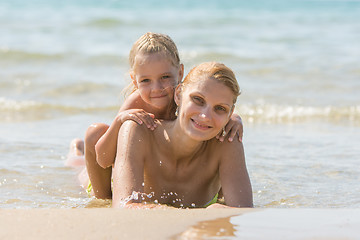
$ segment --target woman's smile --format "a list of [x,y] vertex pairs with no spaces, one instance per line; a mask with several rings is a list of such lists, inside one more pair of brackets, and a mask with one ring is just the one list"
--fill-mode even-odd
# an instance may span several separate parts
[[212,128],[213,127],[209,126],[206,124],[201,123],[197,121],[192,118],[190,120],[192,121],[194,126],[195,126],[195,128],[203,130],[207,130]]

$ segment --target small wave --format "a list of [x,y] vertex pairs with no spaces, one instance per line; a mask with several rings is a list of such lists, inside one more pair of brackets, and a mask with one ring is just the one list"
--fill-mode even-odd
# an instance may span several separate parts
[[0,118],[0,122],[12,122],[33,121],[45,119],[50,119],[66,115],[70,115],[101,112],[108,111],[114,111],[114,112],[118,110],[118,106],[72,106],[57,104],[51,104],[42,102],[32,101],[19,101],[0,98],[0,110],[1,114]]
[[61,60],[65,58],[64,54],[52,54],[36,52],[30,52],[18,50],[12,50],[4,48],[3,48],[1,49],[0,50],[0,57],[1,61],[8,61],[13,60],[17,61],[22,60]]
[[256,105],[250,104],[243,104],[245,105],[238,106],[236,110],[241,116],[243,118],[250,122],[278,122],[283,123],[292,122],[296,122],[308,120],[322,119],[332,121],[336,121],[347,120],[353,122],[360,122],[360,105],[356,106],[349,106],[341,107],[329,106],[323,107],[303,106],[282,105],[270,104],[260,104]]
[[[342,121],[344,120],[360,124],[360,105],[338,107],[334,106],[317,107],[313,106],[303,106],[268,104],[244,104],[237,106],[235,111],[240,114],[243,119],[249,122],[287,123],[314,120]],[[4,98],[0,98],[0,112],[2,113],[0,117],[0,122],[19,121],[28,121],[54,118],[65,115],[72,115],[88,113],[107,112],[117,112],[119,105],[97,106],[82,106],[58,104],[54,104],[36,101],[27,100],[23,101],[18,101]]]
[[101,18],[93,20],[92,20],[86,23],[85,22],[85,26],[101,28],[113,28],[121,26],[125,24],[122,20],[117,19],[113,18]]
[[235,52],[226,52],[222,50],[218,50],[220,51],[206,49],[205,51],[182,51],[181,53],[181,57],[184,61],[189,62],[190,62],[191,65],[194,64],[194,66],[200,62],[209,61],[209,59],[211,59],[215,61],[218,61],[223,62],[223,61],[236,63],[239,64],[250,64],[269,63],[280,60],[279,59],[278,57],[268,58],[245,57],[240,55]]
[[5,168],[0,168],[0,174],[1,176],[12,175],[20,175],[23,174],[19,171],[9,169]]
[[22,62],[56,62],[58,65],[60,62],[81,64],[86,66],[91,65],[96,65],[97,68],[99,65],[110,66],[127,66],[127,56],[123,56],[118,54],[108,53],[91,54],[90,51],[86,53],[76,52],[64,52],[60,53],[40,52],[33,52],[18,50],[8,49],[4,48],[0,49],[0,63],[12,63],[17,65]]

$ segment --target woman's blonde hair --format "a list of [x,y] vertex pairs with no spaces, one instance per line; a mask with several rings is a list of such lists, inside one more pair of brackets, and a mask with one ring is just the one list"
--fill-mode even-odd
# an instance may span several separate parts
[[[152,54],[156,53],[163,54],[168,58],[175,67],[179,68],[181,64],[179,54],[177,47],[175,43],[168,35],[157,33],[147,32],[138,39],[133,45],[130,51],[129,58],[130,72],[133,73],[135,65],[135,60],[137,55],[142,54]],[[128,95],[136,90],[135,86],[131,83],[125,90],[125,95]]]
[[233,103],[235,104],[238,96],[241,94],[241,91],[234,73],[230,68],[221,63],[215,62],[205,62],[193,68],[187,75],[182,83],[183,87],[191,83],[197,82],[199,80],[199,76],[211,78],[222,83],[226,86],[232,91],[234,95],[234,99]]

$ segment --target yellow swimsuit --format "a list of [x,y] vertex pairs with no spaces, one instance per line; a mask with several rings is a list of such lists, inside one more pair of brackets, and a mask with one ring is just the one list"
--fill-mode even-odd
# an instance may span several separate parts
[[205,204],[204,207],[205,208],[217,202],[218,198],[218,193],[217,193],[212,200]]

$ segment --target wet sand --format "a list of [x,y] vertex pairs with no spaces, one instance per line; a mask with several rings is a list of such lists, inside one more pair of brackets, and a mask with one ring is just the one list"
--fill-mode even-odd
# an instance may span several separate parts
[[322,239],[359,239],[360,233],[360,209],[207,209],[177,210],[179,209],[157,210],[109,209],[99,208],[97,209],[0,209],[0,239],[213,239],[217,238],[236,239]]
[[223,209],[205,210],[201,209],[185,210],[176,209],[158,210],[109,209],[31,209],[25,210],[9,209],[2,209],[0,212],[0,225],[2,230],[0,232],[0,239],[167,239],[186,230],[189,227],[201,221],[241,214],[250,211],[245,209]]

